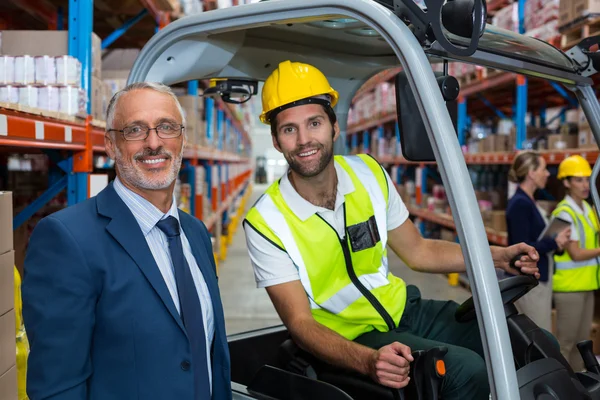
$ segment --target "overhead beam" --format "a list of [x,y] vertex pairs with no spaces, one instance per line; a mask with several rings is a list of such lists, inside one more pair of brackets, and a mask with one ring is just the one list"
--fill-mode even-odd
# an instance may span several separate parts
[[42,22],[47,24],[49,29],[56,29],[57,17],[57,12],[55,7],[50,3],[46,0],[10,0],[13,4],[22,10],[36,19]]

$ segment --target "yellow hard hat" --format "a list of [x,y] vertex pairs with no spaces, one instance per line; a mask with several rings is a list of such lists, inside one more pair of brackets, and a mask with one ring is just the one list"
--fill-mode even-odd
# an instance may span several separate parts
[[[274,111],[278,112],[290,107],[312,103],[335,106],[339,97],[338,92],[332,88],[323,73],[313,66],[308,64],[297,62],[287,61],[281,62],[278,66],[265,81],[262,92],[262,99],[263,111],[260,116],[261,123],[270,124],[270,115]],[[326,96],[330,96],[328,100]]]
[[591,176],[592,172],[590,165],[586,159],[579,155],[574,155],[566,158],[560,163],[558,170],[558,174],[557,179],[563,179],[569,177],[587,177]]

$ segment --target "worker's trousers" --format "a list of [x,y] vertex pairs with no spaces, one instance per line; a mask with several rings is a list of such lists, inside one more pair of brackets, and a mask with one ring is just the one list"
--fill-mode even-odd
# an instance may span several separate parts
[[594,312],[594,303],[595,299],[593,290],[583,292],[554,292],[554,298],[557,314],[557,338],[560,344],[561,353],[569,362],[575,371],[580,371],[584,369],[583,361],[576,346],[578,342],[590,339],[591,330]]
[[447,400],[488,400],[490,392],[481,339],[476,320],[465,323],[456,322],[454,316],[458,304],[452,301],[438,301],[421,299],[420,289],[410,284],[407,288],[407,301],[405,310],[397,329],[387,332],[372,331],[359,337],[354,341],[373,348],[379,348],[396,341],[409,346],[411,351],[428,349],[439,346],[446,346],[449,350],[445,357],[446,373],[442,386],[442,399]]

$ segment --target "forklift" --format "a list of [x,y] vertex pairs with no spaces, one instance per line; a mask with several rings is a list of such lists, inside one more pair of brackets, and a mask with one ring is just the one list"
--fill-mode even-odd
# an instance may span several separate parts
[[[465,261],[473,297],[462,304],[456,313],[456,319],[462,321],[477,318],[483,343],[492,399],[504,400],[555,399],[567,400],[600,399],[600,369],[588,341],[578,345],[586,366],[586,372],[575,372],[544,333],[525,315],[519,315],[513,303],[538,284],[533,277],[517,276],[497,282],[486,234],[455,128],[456,107],[460,89],[457,79],[448,75],[447,62],[452,61],[464,62],[563,84],[575,94],[592,129],[596,142],[600,144],[600,107],[593,88],[592,76],[600,70],[600,54],[591,49],[600,43],[600,36],[587,38],[565,52],[537,39],[488,25],[485,0],[424,0],[424,9],[411,0],[269,0],[256,3],[221,9],[179,19],[156,34],[140,52],[127,82],[154,81],[170,85],[195,79],[219,79],[219,85],[204,95],[222,97],[224,101],[235,103],[257,94],[259,85],[281,61],[292,60],[311,64],[323,72],[341,96],[335,109],[343,137],[336,143],[335,152],[343,155],[348,112],[354,93],[372,76],[387,69],[403,67],[395,80],[397,109],[403,155],[408,161],[437,162],[448,197]],[[304,353],[295,346],[283,325],[229,336],[233,399],[385,399],[430,400],[439,398],[444,348],[416,355],[411,367],[411,385],[396,391],[378,385],[366,377],[338,370]],[[600,162],[596,162],[592,177],[592,192],[596,209],[600,209],[597,179],[600,173]],[[432,64],[444,64],[443,73],[434,73]]]

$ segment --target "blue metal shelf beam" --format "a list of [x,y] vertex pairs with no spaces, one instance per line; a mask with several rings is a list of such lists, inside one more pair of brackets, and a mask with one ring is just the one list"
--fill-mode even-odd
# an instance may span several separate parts
[[17,215],[13,218],[13,230],[17,229],[37,212],[45,205],[68,186],[68,177],[65,175],[52,185],[41,195],[30,204]]
[[143,9],[143,10],[133,17],[125,22],[122,26],[118,28],[112,33],[102,41],[101,47],[104,49],[108,47],[129,30],[133,26],[145,17],[148,13],[147,9]]
[[[514,116],[516,117],[515,126],[516,124],[516,149],[518,150],[522,149],[523,143],[526,139],[527,131],[526,121],[528,94],[528,90],[527,79],[523,76],[517,76],[516,108]],[[525,34],[525,6],[526,0],[518,0],[519,33]]]
[[468,117],[467,112],[467,101],[466,97],[460,96],[458,104],[458,110],[457,125],[459,144],[462,146],[466,145],[466,137],[467,121]]
[[[82,69],[81,76],[82,88],[87,91],[88,99],[92,98],[91,86],[92,76],[92,44],[91,37],[93,30],[93,0],[69,0],[69,44],[68,42],[69,55],[76,57],[81,63]],[[87,108],[88,114],[91,114],[91,101],[88,101]]]
[[554,82],[550,82],[550,85],[573,107],[578,107],[578,102],[575,98],[571,97],[568,93],[563,87],[558,84]]
[[508,118],[503,112],[492,104],[486,97],[479,93],[478,97],[482,102],[496,114],[499,118],[506,119]]

